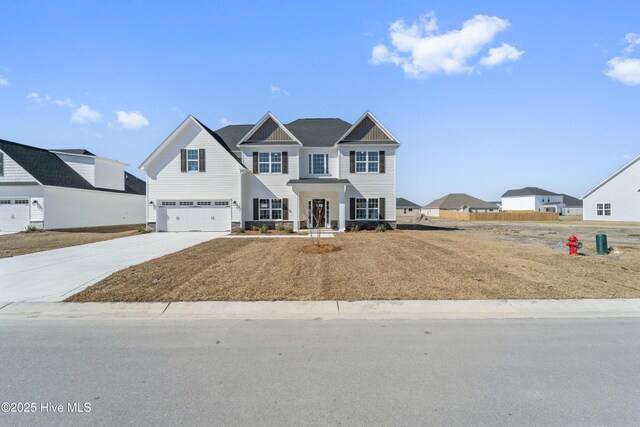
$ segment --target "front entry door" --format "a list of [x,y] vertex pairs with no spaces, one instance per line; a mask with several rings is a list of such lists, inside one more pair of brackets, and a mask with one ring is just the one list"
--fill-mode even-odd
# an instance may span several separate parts
[[312,228],[317,228],[326,227],[326,204],[324,199],[312,199]]

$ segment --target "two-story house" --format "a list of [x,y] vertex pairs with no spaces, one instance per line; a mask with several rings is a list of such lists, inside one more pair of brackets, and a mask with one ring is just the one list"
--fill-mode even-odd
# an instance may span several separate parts
[[98,156],[84,149],[69,149],[49,150],[0,139],[0,231],[22,231],[29,227],[52,229],[107,226],[144,223],[145,217],[145,183],[124,170],[126,163]]
[[297,230],[308,228],[324,228],[343,231],[354,225],[367,226],[383,224],[394,228],[396,224],[396,151],[400,142],[368,111],[352,124],[336,118],[299,119],[285,125],[269,112],[254,125],[230,125],[214,131],[190,115],[149,157],[140,167],[147,172],[147,219],[149,227],[158,231],[227,231],[240,226],[248,227],[266,224],[271,227],[281,224]]

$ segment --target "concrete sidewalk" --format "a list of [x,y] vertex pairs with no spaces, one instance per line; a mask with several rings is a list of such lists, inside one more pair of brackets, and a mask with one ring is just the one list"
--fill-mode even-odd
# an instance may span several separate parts
[[0,319],[21,318],[103,318],[107,319],[130,318],[155,319],[352,319],[479,319],[502,318],[557,318],[640,317],[640,299],[582,299],[578,300],[480,300],[458,301],[336,301],[214,302],[134,303],[57,303],[35,302],[0,303]]
[[114,272],[139,263],[175,252],[212,239],[224,236],[227,233],[215,232],[200,232],[198,233],[151,233],[34,253],[15,257],[0,259],[0,301],[12,302],[25,301],[61,301],[106,277]]

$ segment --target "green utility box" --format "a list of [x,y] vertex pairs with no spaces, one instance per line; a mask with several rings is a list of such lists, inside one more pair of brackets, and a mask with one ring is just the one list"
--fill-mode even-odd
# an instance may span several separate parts
[[598,234],[594,237],[596,237],[596,246],[597,254],[600,255],[608,255],[608,251],[607,236],[604,234]]

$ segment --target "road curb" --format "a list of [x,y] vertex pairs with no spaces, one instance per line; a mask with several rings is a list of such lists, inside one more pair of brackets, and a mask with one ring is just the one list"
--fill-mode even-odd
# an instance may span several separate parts
[[448,300],[418,301],[279,301],[235,302],[214,301],[206,302],[94,303],[32,302],[0,303],[0,319],[23,318],[102,318],[107,319],[130,318],[157,319],[363,319],[397,318],[402,319],[439,319],[546,318],[640,317],[640,299],[581,299],[577,300],[482,300],[452,301]]

